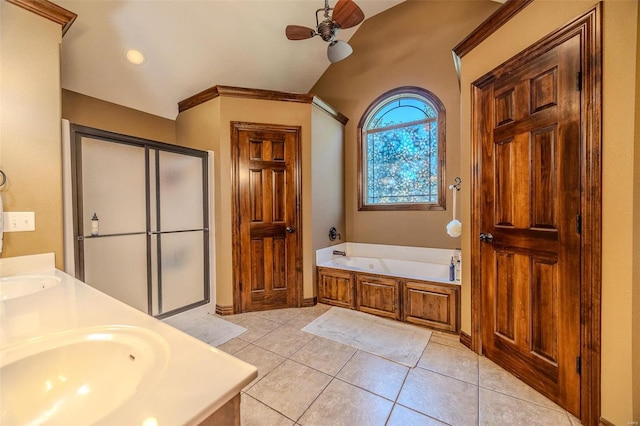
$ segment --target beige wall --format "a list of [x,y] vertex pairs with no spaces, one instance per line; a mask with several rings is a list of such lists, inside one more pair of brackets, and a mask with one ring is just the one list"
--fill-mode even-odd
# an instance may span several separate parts
[[233,306],[232,257],[232,228],[231,159],[230,143],[231,133],[230,123],[234,121],[301,126],[302,164],[302,222],[303,254],[303,298],[313,297],[312,246],[312,203],[305,200],[311,200],[311,110],[311,104],[236,98],[222,96],[190,109],[179,114],[176,121],[178,144],[186,146],[215,151],[215,176],[216,266],[217,304],[223,306]]
[[176,144],[175,127],[175,121],[115,104],[68,90],[62,90],[62,117],[68,120],[72,123],[136,137],[172,144]]
[[[623,425],[640,420],[639,413],[633,413],[633,397],[638,398],[638,377],[633,378],[632,359],[639,356],[632,349],[632,342],[640,330],[633,328],[632,313],[639,310],[638,300],[631,295],[640,283],[632,260],[638,260],[638,248],[633,242],[639,231],[638,214],[638,180],[634,178],[634,160],[638,155],[638,145],[633,142],[638,139],[637,125],[634,121],[638,98],[636,85],[638,8],[637,1],[604,1],[603,24],[603,173],[602,179],[603,197],[602,225],[603,229],[602,318],[602,417],[614,424]],[[553,1],[536,0],[518,15],[462,59],[462,179],[468,182],[470,178],[470,86],[473,81],[546,35],[588,10],[595,4],[595,0],[575,1]],[[467,284],[462,292],[462,330],[470,332],[470,290]],[[463,223],[470,221],[470,204],[469,191],[463,194]],[[468,226],[462,236],[462,251],[469,253],[471,237]],[[463,276],[470,276],[469,262],[464,265]]]
[[[446,233],[446,225],[451,219],[451,191],[447,191],[447,211],[420,211],[396,212],[358,211],[357,192],[357,125],[363,113],[378,96],[391,89],[401,86],[419,86],[431,91],[444,103],[446,110],[446,187],[460,174],[460,93],[458,80],[452,59],[451,49],[498,7],[498,3],[487,1],[408,1],[365,21],[349,42],[355,51],[351,57],[330,66],[311,91],[350,118],[345,131],[345,177],[346,239],[350,241],[415,246],[453,248],[460,246],[460,238],[450,238]],[[463,181],[462,192],[468,191],[468,181]]]
[[[634,173],[633,194],[634,203],[633,208],[634,215],[633,234],[634,241],[633,246],[633,276],[632,280],[633,284],[633,292],[632,301],[633,313],[632,334],[633,338],[632,347],[632,353],[636,354],[633,358],[633,393],[632,397],[633,403],[633,419],[640,419],[640,355],[640,311],[640,30],[637,29],[636,50],[636,74],[635,97],[635,141],[634,156],[635,158],[633,170]],[[640,29],[640,8],[637,14],[637,21],[636,28]]]
[[56,267],[63,269],[63,252],[62,183],[61,154],[60,59],[61,26],[7,2],[0,0],[0,48],[2,55],[0,66],[0,168],[7,174],[7,184],[0,189],[4,204],[4,211],[35,211],[36,230],[32,232],[5,233],[2,257],[8,257],[50,252],[55,253]]

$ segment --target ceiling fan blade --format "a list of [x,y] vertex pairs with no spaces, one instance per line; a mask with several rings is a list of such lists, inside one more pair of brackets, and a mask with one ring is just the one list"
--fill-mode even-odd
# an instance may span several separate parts
[[306,27],[294,25],[287,25],[285,33],[289,40],[301,40],[311,38],[315,35],[315,31],[313,29]]
[[359,24],[363,21],[365,17],[364,13],[354,1],[350,0],[338,0],[333,10],[332,19],[340,28],[350,28]]

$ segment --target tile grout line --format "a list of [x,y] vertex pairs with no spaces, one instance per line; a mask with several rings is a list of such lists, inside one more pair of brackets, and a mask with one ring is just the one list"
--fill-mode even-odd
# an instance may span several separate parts
[[[268,405],[248,394],[246,395],[258,401],[263,405],[278,413],[288,420],[293,421],[295,425],[299,425],[300,419],[308,412],[311,407],[318,399],[336,379],[346,384],[393,403],[385,421],[385,425],[391,420],[391,416],[396,406],[402,407],[411,411],[434,419],[440,422],[446,423],[439,419],[430,416],[398,402],[400,396],[407,381],[408,377],[412,370],[422,369],[441,376],[474,386],[474,383],[436,371],[428,367],[416,365],[408,368],[401,385],[396,395],[394,401],[390,399],[342,379],[338,376],[355,356],[359,351],[368,353],[352,346],[355,350],[335,373],[336,374],[327,373],[316,368],[295,360],[291,358],[312,343],[314,339],[313,338],[289,355],[285,356],[263,347],[255,343],[259,340],[274,332],[286,324],[289,328],[302,331],[315,337],[312,333],[308,333],[303,330],[304,326],[300,327],[295,327],[289,324],[303,314],[301,313],[291,318],[285,322],[281,322],[258,315],[247,316],[247,318],[255,317],[278,324],[277,326],[263,335],[252,341],[242,339],[241,335],[236,338],[248,343],[246,347],[239,349],[236,353],[251,345],[276,355],[284,358],[281,362],[276,365],[272,370],[251,386],[247,391],[257,384],[265,377],[269,376],[271,372],[282,365],[285,361],[290,360],[295,363],[311,369],[330,377],[329,381],[320,391],[304,410],[300,416],[295,420],[288,417],[274,408]],[[524,397],[515,395],[506,391],[491,388],[481,384],[480,357],[477,353],[476,362],[477,368],[476,372],[477,382],[475,385],[477,394],[477,424],[480,425],[482,417],[481,405],[481,396],[480,394],[482,389],[512,398],[532,405],[532,406],[546,409],[557,413],[564,412],[569,426],[574,425],[569,412],[559,407],[551,407]],[[460,347],[453,341],[447,341],[445,336],[433,333],[427,344],[421,353],[419,360],[424,356],[426,350],[430,343],[454,349],[463,350],[468,348]],[[387,360],[398,365],[404,365],[392,360]],[[313,313],[318,317],[324,313]],[[232,323],[243,327],[241,323]],[[379,356],[373,353],[372,356]],[[527,386],[524,382],[518,381]],[[247,319],[243,318],[243,322]],[[436,335],[436,339],[432,338]]]

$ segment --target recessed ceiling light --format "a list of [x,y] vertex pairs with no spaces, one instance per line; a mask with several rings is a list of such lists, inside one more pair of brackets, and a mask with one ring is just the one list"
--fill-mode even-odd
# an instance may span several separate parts
[[126,52],[126,56],[127,60],[133,64],[138,65],[142,64],[145,60],[145,58],[143,54],[139,51],[135,49],[131,49]]

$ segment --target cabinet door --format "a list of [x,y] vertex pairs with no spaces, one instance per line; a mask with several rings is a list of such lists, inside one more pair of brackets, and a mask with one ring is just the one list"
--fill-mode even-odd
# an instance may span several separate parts
[[400,319],[400,313],[398,300],[399,298],[399,289],[398,282],[394,279],[365,275],[358,275],[356,285],[356,309],[364,312],[395,319]]
[[352,274],[347,272],[333,269],[317,268],[318,302],[354,309],[354,290]]
[[458,318],[458,310],[459,288],[436,285],[420,282],[406,282],[404,286],[404,318],[406,322],[418,324],[445,331],[454,332],[458,332],[459,323]]

